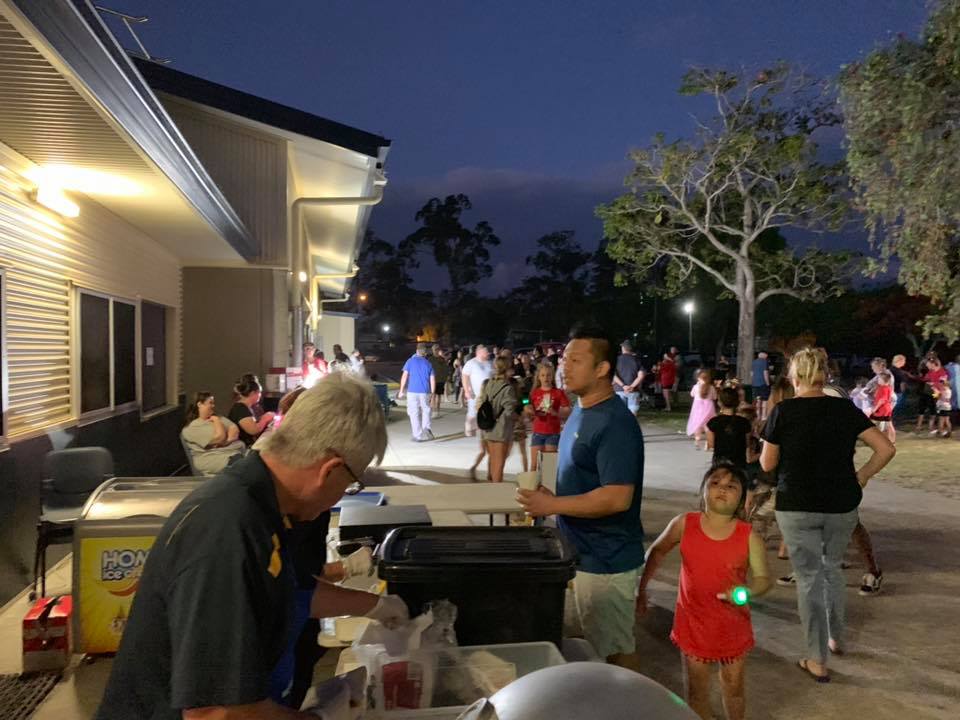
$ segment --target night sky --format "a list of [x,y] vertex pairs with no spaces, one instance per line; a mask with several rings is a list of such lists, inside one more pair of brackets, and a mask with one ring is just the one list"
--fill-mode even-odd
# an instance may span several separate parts
[[[305,0],[277,2],[242,0],[126,0],[121,4],[105,0],[106,6],[151,17],[139,34],[152,54],[174,59],[171,67],[392,138],[386,199],[373,213],[371,225],[384,238],[396,242],[415,228],[414,213],[430,196],[461,192],[469,194],[475,208],[467,221],[490,220],[503,242],[494,257],[495,272],[486,293],[508,290],[524,272],[523,260],[539,236],[555,230],[574,229],[583,246],[595,248],[602,229],[592,210],[621,192],[628,149],[645,144],[657,130],[676,137],[691,134],[691,113],[710,109],[677,93],[680,78],[689,65],[753,68],[782,58],[824,77],[899,32],[914,36],[921,30],[927,13],[927,0],[638,0],[618,2],[443,0]],[[438,274],[425,267],[420,280],[436,288]],[[109,23],[125,46],[132,46],[116,22]]]

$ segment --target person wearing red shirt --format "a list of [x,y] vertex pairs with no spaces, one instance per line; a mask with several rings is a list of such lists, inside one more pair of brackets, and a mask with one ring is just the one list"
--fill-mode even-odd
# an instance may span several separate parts
[[918,409],[916,432],[920,432],[927,414],[930,416],[929,427],[929,432],[932,436],[937,434],[935,427],[937,412],[933,389],[940,381],[949,382],[949,375],[942,365],[938,357],[931,352],[926,357],[920,367],[921,371],[925,369],[924,373],[921,377],[917,378],[921,383],[920,403]]
[[317,381],[328,373],[328,365],[323,358],[323,353],[317,353],[316,347],[311,341],[303,344],[302,384],[308,388],[313,386]]
[[537,471],[539,452],[557,453],[562,420],[569,416],[571,409],[566,393],[554,387],[554,370],[551,362],[545,361],[538,366],[530,396],[530,402],[525,408],[525,412],[533,418],[533,433],[530,446],[531,462],[531,471]]
[[672,409],[671,399],[674,387],[677,381],[677,367],[675,362],[669,353],[665,353],[660,364],[660,373],[659,380],[665,402],[665,410],[669,413]]
[[896,443],[896,430],[892,421],[893,407],[893,376],[885,370],[877,375],[877,384],[874,396],[874,405],[871,415],[871,419],[879,423],[879,429],[886,434],[891,443]]

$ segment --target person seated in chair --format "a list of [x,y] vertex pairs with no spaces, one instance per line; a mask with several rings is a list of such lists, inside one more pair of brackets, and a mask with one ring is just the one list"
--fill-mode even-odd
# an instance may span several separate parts
[[229,419],[215,414],[215,399],[212,393],[204,391],[196,392],[193,402],[187,409],[185,423],[181,436],[192,458],[192,464],[197,471],[205,475],[214,475],[227,466],[232,459],[242,456],[246,450],[246,446],[239,438],[239,427]]

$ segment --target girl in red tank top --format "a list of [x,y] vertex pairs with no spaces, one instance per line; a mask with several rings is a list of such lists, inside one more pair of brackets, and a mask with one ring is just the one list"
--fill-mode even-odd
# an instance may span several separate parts
[[745,712],[744,674],[746,653],[754,646],[749,604],[737,605],[734,600],[750,600],[770,590],[764,543],[742,519],[748,483],[744,470],[724,461],[716,464],[704,476],[701,486],[701,511],[676,516],[657,540],[650,546],[638,590],[637,614],[646,612],[646,588],[666,555],[679,544],[681,554],[679,587],[671,639],[682,652],[687,702],[701,718],[712,718],[709,699],[713,663],[719,663],[719,678],[727,720],[742,720]]

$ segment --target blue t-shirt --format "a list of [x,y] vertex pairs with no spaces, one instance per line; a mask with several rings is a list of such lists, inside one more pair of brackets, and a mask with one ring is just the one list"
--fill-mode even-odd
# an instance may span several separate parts
[[601,518],[579,518],[564,516],[558,517],[558,526],[573,543],[580,554],[580,570],[591,573],[608,574],[624,572],[640,567],[644,561],[643,531],[640,515],[642,495],[644,458],[643,436],[636,419],[618,397],[614,396],[587,409],[576,406],[563,428],[559,444],[557,494],[561,496],[581,495],[607,485],[630,484],[635,486],[632,503],[628,511]]
[[433,367],[427,358],[415,354],[408,359],[402,368],[403,372],[409,373],[408,383],[406,390],[413,393],[430,393],[430,378],[434,373]]
[[762,387],[768,385],[768,383],[764,377],[764,371],[768,369],[768,359],[758,358],[753,360],[752,365],[752,386],[757,387]]

